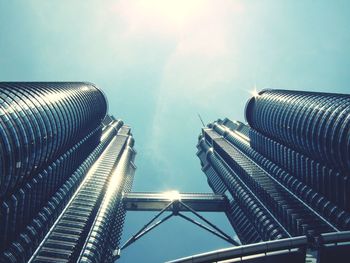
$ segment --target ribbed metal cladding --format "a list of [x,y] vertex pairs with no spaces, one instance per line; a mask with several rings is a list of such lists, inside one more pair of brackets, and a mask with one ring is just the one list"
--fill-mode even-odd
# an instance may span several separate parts
[[[268,143],[270,139],[264,136],[263,142],[259,139],[255,139],[256,131],[250,129],[250,135],[251,139],[249,144],[248,140],[244,140],[236,134],[239,128],[230,128],[221,124],[220,120],[210,125],[231,144],[238,149],[266,171],[270,175],[285,187],[299,197],[311,207],[341,230],[348,230],[350,227],[350,214],[342,209],[344,205],[350,197],[346,192],[349,191],[348,182],[344,180],[340,185],[339,181],[344,178],[340,176],[338,179],[321,165],[318,162],[316,166],[321,168],[315,169],[307,165],[302,166],[302,163],[298,163],[298,159],[299,153],[292,154],[294,151],[283,146],[284,150],[285,151],[275,152],[272,150],[282,147],[279,143]],[[261,146],[258,153],[250,145],[251,144],[255,145],[258,141]],[[293,172],[288,172],[287,166],[293,168]],[[249,126],[243,124],[245,130],[249,129]],[[310,161],[307,157],[305,161]],[[316,162],[311,161],[312,165]],[[339,200],[343,200],[341,203]]]
[[[15,238],[5,251],[0,254],[0,262],[27,262],[27,261],[60,214],[81,183],[84,179],[89,170],[96,162],[103,152],[115,137],[122,125],[122,121],[116,121],[108,126],[108,129],[105,129],[101,141],[89,155],[80,163],[78,168],[66,179],[64,183],[49,199],[46,205],[41,208],[41,209],[28,224],[17,226],[25,229],[18,234],[11,236],[11,233],[7,232],[6,237],[9,238]],[[27,210],[28,204],[26,200],[24,208],[25,213]],[[20,213],[21,209],[19,208],[15,210]],[[30,200],[33,198],[25,198]],[[3,230],[7,231],[6,228]]]
[[259,218],[262,214],[270,223],[275,222],[276,226],[280,226],[291,236],[306,235],[316,237],[323,233],[335,231],[348,230],[350,226],[350,214],[345,207],[348,202],[348,184],[347,177],[333,172],[322,163],[314,160],[279,142],[275,141],[244,124],[226,119],[222,120],[219,119],[202,129],[202,133],[199,137],[197,157],[199,157],[203,171],[207,177],[209,186],[216,192],[223,191],[231,202],[226,214],[235,231],[243,244],[257,242],[264,240],[273,239],[259,223]]
[[328,225],[302,203],[303,202],[293,195],[278,182],[277,182],[267,173],[246,156],[232,146],[225,140],[222,139],[214,141],[214,150],[220,154],[220,155],[236,173],[241,180],[248,186],[250,191],[256,195],[259,200],[269,209],[283,226],[294,236],[310,234],[316,234],[324,232],[336,231]]
[[235,199],[235,200],[245,212],[246,215],[251,218],[250,221],[254,222],[254,226],[258,229],[261,236],[263,240],[271,240],[283,238],[288,236],[280,227],[277,222],[273,219],[269,213],[262,205],[251,193],[249,189],[236,178],[230,171],[220,160],[216,158],[212,152],[208,152],[208,157],[210,161],[217,173],[221,175],[231,194]]
[[47,202],[51,197],[66,181],[72,174],[90,154],[98,144],[99,139],[101,136],[100,127],[98,127],[48,166],[30,179],[23,186],[19,188],[13,193],[0,202],[1,225],[0,232],[0,251],[19,233],[20,233]]
[[[2,82],[0,87],[0,262],[26,262],[30,260],[40,262],[76,262],[82,254],[91,257],[97,262],[111,262],[113,250],[118,247],[125,215],[121,200],[123,191],[130,191],[135,169],[133,162],[135,153],[133,149],[133,140],[130,128],[112,116],[106,116],[107,102],[103,93],[92,84],[88,83],[52,82],[32,82],[28,83]],[[115,188],[114,181],[122,182],[119,188]],[[113,171],[121,166],[118,176]],[[94,248],[96,239],[100,243]]]
[[[249,240],[273,240],[290,236],[289,235],[272,216],[272,214],[264,207],[263,203],[256,198],[248,187],[239,179],[238,175],[234,173],[213,149],[209,148],[208,142],[205,140],[200,140],[198,148],[199,147],[207,153],[207,159],[209,164],[215,171],[227,188],[234,199],[234,203],[230,203],[232,205],[236,203],[239,207],[238,211],[242,211],[243,217],[238,217],[244,221],[249,220],[244,224],[254,227],[255,230],[251,233],[254,236],[248,237],[246,232],[240,232],[241,228],[237,227],[236,223],[231,221],[238,219],[228,211],[227,215],[237,234],[243,243],[247,242]],[[211,130],[207,129],[204,134],[208,135],[208,139],[211,137],[208,134]],[[212,134],[215,139],[215,133]],[[208,178],[209,180],[213,178]]]
[[35,174],[48,164],[64,153],[71,147],[99,126],[107,111],[107,102],[102,92],[90,83],[60,83],[30,82],[26,83],[2,82],[0,86],[0,197],[7,195],[14,189],[24,183],[26,179]]
[[[205,173],[207,177],[207,181],[209,185],[212,189],[215,194],[223,194],[227,189],[217,173],[215,171],[212,166],[210,166],[207,160],[206,155],[207,152],[209,148],[205,143],[199,143],[197,146],[198,151],[197,154],[201,162],[202,170]],[[199,138],[199,142],[202,142],[204,139],[202,135]]]
[[[129,147],[131,137],[119,134],[114,137],[100,157],[96,161],[78,190],[57,220],[29,262],[88,262],[92,260],[96,262],[102,262],[103,257],[111,254],[110,250],[115,248],[106,248],[106,243],[112,231],[109,229],[114,221],[115,212],[118,208],[117,201],[121,202],[121,195],[126,174],[122,170],[127,168],[131,158],[132,151]],[[121,174],[114,171],[119,167]]]
[[350,191],[349,176],[343,176],[338,170],[329,168],[329,166],[314,160],[267,137],[255,130],[251,130],[251,147],[257,150],[261,154],[280,167],[291,174],[301,182],[318,192],[335,204],[346,211],[350,212]]
[[[133,177],[134,171],[132,163],[132,159],[135,153],[132,147],[133,143],[133,139],[129,136],[125,149],[122,154],[118,164],[111,175],[99,210],[86,241],[79,258],[79,262],[113,262],[112,251],[118,247],[125,215],[125,211],[122,202],[122,193],[131,191],[131,185]],[[131,176],[131,180],[127,179]]]
[[248,244],[255,243],[263,241],[260,234],[258,232],[252,223],[239,205],[235,200],[231,200],[229,204],[229,206],[226,212],[227,217],[229,221],[235,230],[242,244]]
[[246,108],[246,119],[251,127],[268,137],[273,139],[313,159],[324,162],[333,167],[340,170],[344,175],[349,175],[350,167],[350,95],[309,92],[278,90],[266,90],[259,93],[249,101]]
[[[236,200],[232,199],[232,196],[227,196],[229,201],[229,206],[225,212],[228,219],[233,228],[242,244],[246,244],[263,241],[263,239],[256,229],[256,225],[254,226],[240,206]],[[202,170],[206,175],[208,184],[212,189],[214,193],[223,194],[229,190],[224,183],[226,180],[221,177],[210,164],[207,159],[207,153],[209,153],[210,149],[209,145],[206,142],[202,134],[198,138],[199,142],[197,146],[198,151],[197,154],[201,162]],[[236,124],[233,128],[237,128]]]

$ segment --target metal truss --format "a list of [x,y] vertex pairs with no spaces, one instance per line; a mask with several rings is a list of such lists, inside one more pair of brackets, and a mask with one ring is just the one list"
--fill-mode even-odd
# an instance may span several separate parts
[[[238,247],[241,244],[234,240],[217,226],[198,213],[198,211],[224,212],[227,204],[227,200],[223,195],[205,194],[186,194],[172,193],[169,199],[169,193],[129,193],[124,198],[124,206],[126,210],[139,211],[160,211],[135,234],[123,244],[117,254],[120,255],[120,251],[128,247],[150,231],[174,216],[178,216],[188,221],[213,234],[231,244]],[[193,219],[180,212],[191,212],[196,217],[202,221],[202,222]],[[172,213],[156,221],[165,211],[169,211]]]

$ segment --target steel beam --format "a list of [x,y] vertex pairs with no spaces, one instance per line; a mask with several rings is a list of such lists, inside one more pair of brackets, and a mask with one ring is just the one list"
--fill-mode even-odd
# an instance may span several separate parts
[[[174,211],[175,208],[177,212],[188,211],[188,208],[180,203],[183,203],[190,207],[194,210],[198,212],[225,212],[227,205],[227,200],[225,196],[221,195],[197,193],[178,193],[175,199],[173,195],[169,195],[169,193],[154,193],[136,192],[131,193],[126,193],[123,197],[124,208],[128,211],[160,211],[165,208],[169,211]],[[174,201],[174,200],[181,200],[177,207],[169,206],[169,202]]]

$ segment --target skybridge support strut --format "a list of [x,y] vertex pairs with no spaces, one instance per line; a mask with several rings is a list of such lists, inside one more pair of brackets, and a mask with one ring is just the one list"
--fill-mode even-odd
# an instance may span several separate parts
[[[119,254],[121,250],[126,248],[146,234],[173,216],[178,216],[192,223],[213,234],[235,246],[241,245],[236,241],[235,241],[218,227],[197,212],[225,212],[227,205],[227,200],[224,195],[206,194],[182,194],[172,191],[174,192],[162,193],[127,193],[123,198],[124,208],[128,211],[160,211],[123,245],[117,250]],[[199,222],[179,212],[190,212],[205,223],[205,224]],[[166,211],[172,212],[156,222],[155,221]]]

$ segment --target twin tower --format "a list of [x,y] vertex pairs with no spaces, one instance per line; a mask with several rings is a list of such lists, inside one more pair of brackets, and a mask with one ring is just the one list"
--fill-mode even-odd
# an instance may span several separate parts
[[[204,127],[199,137],[197,154],[213,194],[181,194],[177,193],[140,195],[131,192],[135,168],[134,161],[135,155],[134,140],[129,126],[109,115],[106,97],[100,89],[90,83],[51,82],[8,83],[4,82],[0,85],[0,262],[113,262],[120,257],[120,250],[136,240],[155,226],[150,222],[125,244],[120,244],[124,220],[127,210],[144,210],[160,211],[158,215],[169,211],[191,221],[182,211],[192,212],[209,226],[199,225],[232,244],[230,248],[182,258],[171,262],[245,262],[249,263],[272,262],[348,262],[350,253],[350,95],[280,90],[263,90],[248,101],[245,111],[247,124],[227,119],[220,119]],[[202,216],[200,211],[219,211],[225,213],[237,236],[233,237],[226,234]]]

